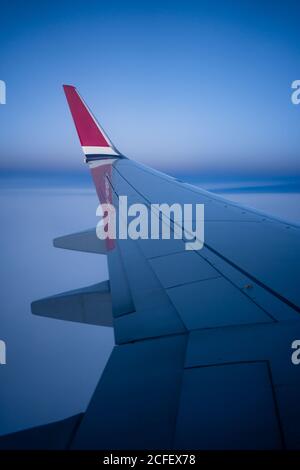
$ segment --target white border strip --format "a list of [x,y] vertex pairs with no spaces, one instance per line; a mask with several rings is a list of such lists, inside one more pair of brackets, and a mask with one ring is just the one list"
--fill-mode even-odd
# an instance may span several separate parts
[[91,154],[100,155],[120,155],[111,147],[107,146],[82,146],[82,149],[85,155],[93,155]]
[[115,155],[117,155],[120,153],[115,148],[113,144],[93,114],[91,110],[82,97],[78,91],[76,87],[75,86],[75,90],[79,98],[82,102],[90,116],[99,130],[102,135],[108,144],[113,150],[114,148]]

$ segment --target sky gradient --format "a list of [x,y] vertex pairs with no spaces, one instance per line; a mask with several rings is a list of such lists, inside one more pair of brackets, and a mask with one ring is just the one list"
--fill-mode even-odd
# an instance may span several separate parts
[[300,175],[299,153],[300,107],[291,103],[291,82],[300,78],[300,53],[299,2],[293,1],[162,1],[84,1],[41,2],[1,1],[0,53],[1,57],[0,78],[7,83],[7,104],[0,107],[0,167],[1,171],[44,171],[83,172],[81,151],[62,90],[62,83],[75,84],[116,146],[129,157],[167,172],[200,175],[225,175],[274,177]]
[[300,165],[299,161],[300,107],[291,103],[291,83],[300,77],[300,54],[299,1],[254,0],[226,1],[93,1],[32,1],[2,0],[0,6],[0,78],[7,84],[7,104],[0,107],[0,201],[2,228],[0,233],[1,259],[0,269],[1,293],[1,312],[0,338],[7,342],[7,366],[1,368],[0,406],[0,435],[6,433],[60,419],[85,410],[113,346],[113,334],[110,329],[32,316],[29,304],[36,299],[99,282],[108,278],[106,260],[101,256],[55,249],[52,244],[53,238],[92,227],[99,221],[94,214],[98,203],[95,192],[77,187],[83,183],[92,186],[62,88],[62,83],[75,84],[117,148],[128,157],[181,178],[224,193],[228,197],[299,224]]

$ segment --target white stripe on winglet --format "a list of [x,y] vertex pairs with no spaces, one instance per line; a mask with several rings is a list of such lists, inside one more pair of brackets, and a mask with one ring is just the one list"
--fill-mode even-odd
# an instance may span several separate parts
[[85,155],[99,154],[100,156],[101,154],[108,155],[119,155],[112,147],[106,146],[108,147],[98,146],[83,146],[82,148]]
[[106,158],[106,159],[91,161],[88,162],[89,167],[91,168],[95,168],[101,166],[107,165],[111,165],[118,159],[114,158]]

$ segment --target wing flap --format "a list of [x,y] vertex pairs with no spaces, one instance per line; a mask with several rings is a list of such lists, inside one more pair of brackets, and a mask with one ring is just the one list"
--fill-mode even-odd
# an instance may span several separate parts
[[102,254],[107,254],[107,246],[104,240],[101,240],[97,237],[95,228],[88,230],[71,234],[58,237],[53,240],[54,247],[71,250],[91,253]]
[[109,327],[113,326],[112,313],[112,306],[109,281],[105,281],[88,287],[70,291],[35,301],[31,305],[32,314],[63,320]]

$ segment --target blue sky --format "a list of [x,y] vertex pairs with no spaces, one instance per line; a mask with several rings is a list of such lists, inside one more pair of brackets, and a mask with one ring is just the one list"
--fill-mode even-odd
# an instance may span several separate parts
[[[2,228],[0,238],[3,249],[0,277],[2,284],[2,307],[1,338],[8,343],[8,366],[3,369],[4,384],[0,390],[1,399],[0,434],[62,418],[84,410],[113,345],[112,333],[106,329],[36,317],[30,314],[30,301],[46,296],[95,283],[107,278],[106,264],[95,256],[53,249],[53,237],[92,227],[95,223],[96,197],[94,193],[73,191],[52,192],[35,190],[40,181],[47,182],[51,177],[65,185],[68,176],[72,185],[90,181],[62,88],[63,82],[76,85],[117,147],[128,157],[178,176],[201,180],[205,177],[220,180],[220,187],[224,189],[223,179],[235,177],[240,180],[259,179],[264,182],[287,179],[286,198],[280,193],[267,204],[285,215],[292,206],[294,211],[290,219],[294,220],[296,210],[289,193],[291,179],[300,176],[299,154],[300,142],[300,107],[291,104],[291,82],[300,78],[300,53],[299,2],[254,0],[226,1],[98,1],[32,1],[2,0],[0,4],[0,78],[7,83],[7,104],[0,107],[0,167],[1,183],[8,191],[1,191]],[[10,191],[16,174],[25,176],[29,191]],[[242,202],[250,201],[247,193]]]
[[0,170],[84,172],[81,152],[61,87],[64,82],[76,85],[117,147],[126,155],[141,162],[172,173],[221,176],[230,175],[267,177],[294,176],[300,173],[299,154],[300,107],[291,104],[291,81],[300,78],[300,53],[299,2],[293,1],[150,1],[81,1],[41,2],[1,1],[0,55],[1,59],[0,78],[7,83],[7,104],[0,107]]

